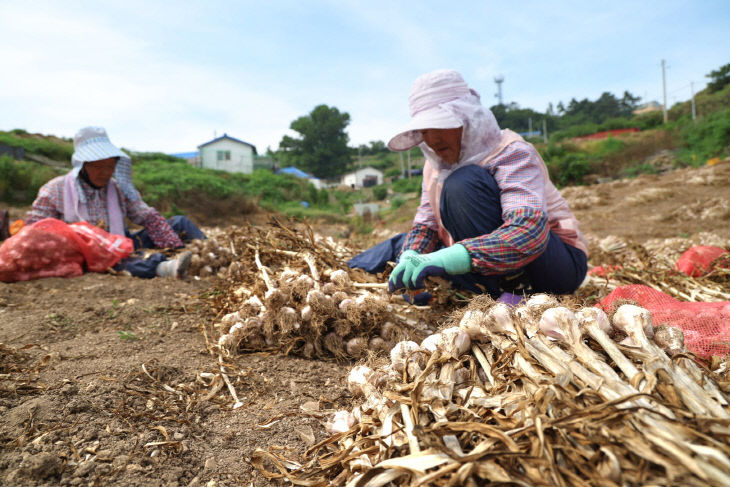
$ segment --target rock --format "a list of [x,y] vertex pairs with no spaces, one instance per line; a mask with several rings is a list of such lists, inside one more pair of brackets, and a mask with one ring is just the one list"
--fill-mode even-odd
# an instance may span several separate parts
[[45,479],[60,474],[62,467],[62,463],[59,457],[55,454],[43,452],[35,455],[32,455],[23,460],[20,466],[20,469],[23,474],[31,478],[38,479]]
[[87,461],[80,463],[74,472],[74,476],[79,477],[84,477],[93,471],[97,464],[92,460],[87,460]]
[[116,468],[122,467],[126,465],[129,461],[130,457],[127,455],[117,455],[112,461],[112,466]]
[[173,440],[178,441],[182,441],[180,440],[184,439],[184,434],[183,434],[179,432],[175,432],[173,435]]
[[216,465],[215,459],[211,457],[205,460],[204,469],[207,470],[212,470]]

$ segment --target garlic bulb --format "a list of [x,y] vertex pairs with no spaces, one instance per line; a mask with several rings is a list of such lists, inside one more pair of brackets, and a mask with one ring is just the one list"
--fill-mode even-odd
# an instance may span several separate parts
[[312,307],[313,311],[324,314],[330,314],[334,312],[335,307],[332,298],[319,290],[313,289],[307,292],[306,303]]
[[360,337],[355,337],[347,341],[346,348],[347,353],[351,356],[356,358],[360,358],[364,354],[367,349],[368,342],[366,338]]
[[221,323],[224,325],[230,325],[239,321],[243,318],[242,317],[239,313],[240,312],[234,312],[224,315],[221,319]]
[[403,373],[409,356],[420,350],[420,348],[418,344],[412,341],[401,341],[394,346],[390,353],[392,367],[399,373]]
[[684,333],[679,328],[662,325],[655,328],[654,340],[670,357],[680,353],[686,352],[684,341]]
[[348,273],[345,270],[339,269],[331,272],[330,278],[331,282],[335,284],[338,288],[343,289],[347,288],[351,286],[351,281]]
[[306,323],[309,322],[312,318],[312,313],[313,315],[312,309],[309,305],[305,305],[301,310],[301,318],[302,322]]
[[342,291],[337,291],[332,294],[332,298],[336,306],[339,306],[343,300],[348,299],[348,294]]
[[334,283],[329,282],[322,285],[321,289],[325,294],[332,295],[336,292],[337,292],[338,288]]
[[347,381],[349,390],[355,397],[360,396],[368,396],[375,388],[372,380],[374,376],[374,371],[369,367],[363,365],[359,365],[352,368],[349,374]]
[[369,339],[368,345],[368,349],[369,349],[375,352],[388,352],[387,344],[385,340],[379,336],[374,336]]
[[295,330],[300,328],[298,321],[298,315],[296,311],[292,308],[287,306],[283,306],[280,310],[277,316],[277,320],[279,328],[281,332],[286,334],[290,333]]
[[477,310],[467,310],[459,323],[459,327],[468,333],[471,340],[481,342],[486,340],[487,336],[482,324],[487,318],[484,312]]
[[421,343],[420,346],[421,349],[430,353],[434,353],[443,339],[442,335],[440,333],[436,333],[426,337]]
[[459,327],[451,327],[443,330],[440,333],[442,337],[441,343],[439,346],[442,352],[454,358],[457,358],[471,349],[471,340],[468,333]]
[[593,307],[589,308],[584,308],[577,313],[577,316],[582,325],[585,326],[585,323],[595,321],[601,330],[609,336],[613,336],[615,332],[605,312],[599,308]]
[[636,327],[643,329],[643,334],[648,338],[654,337],[654,332],[651,313],[644,308],[633,305],[626,304],[619,307],[613,317],[613,322],[615,327],[633,337]]
[[287,298],[285,294],[278,288],[274,288],[266,291],[264,301],[267,307],[272,310],[277,310],[287,302]]
[[569,325],[568,320],[572,318],[565,312],[572,314],[567,308],[561,307],[556,307],[554,308],[550,308],[544,311],[539,321],[539,331],[544,335],[551,339],[561,341],[566,341],[567,332]]
[[496,303],[487,313],[487,325],[491,330],[512,335],[516,334],[514,322],[511,312],[511,310],[509,306],[503,303]]
[[325,428],[328,433],[331,434],[343,433],[347,431],[356,423],[356,419],[353,414],[345,410],[342,410],[335,412],[333,417],[330,421],[326,423]]

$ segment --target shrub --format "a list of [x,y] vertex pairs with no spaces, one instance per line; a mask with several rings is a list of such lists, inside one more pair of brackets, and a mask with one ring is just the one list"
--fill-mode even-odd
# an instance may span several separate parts
[[679,158],[682,163],[694,166],[704,164],[707,159],[726,154],[730,145],[730,108],[710,114],[694,123],[687,122],[681,132],[682,137],[687,146]]
[[381,201],[386,198],[388,193],[388,189],[387,186],[381,185],[382,186],[377,186],[372,188],[373,193],[373,197],[378,201]]
[[25,205],[33,202],[41,186],[51,179],[63,173],[65,171],[30,162],[23,161],[23,162],[13,160],[9,155],[0,156],[0,201],[15,204],[21,204]]
[[11,132],[0,132],[0,143],[14,147],[20,147],[24,149],[29,153],[41,155],[59,161],[70,161],[73,151],[73,144],[69,142],[53,138],[39,138],[39,136],[33,136],[21,129],[17,129]]
[[622,177],[634,178],[641,174],[658,174],[658,169],[650,164],[638,164],[638,165],[626,168],[621,173]]
[[393,191],[401,193],[420,192],[421,188],[422,180],[422,175],[417,177],[407,178],[396,180],[393,184]]
[[406,203],[406,200],[402,198],[398,197],[391,199],[391,208],[395,210],[402,206],[402,205]]

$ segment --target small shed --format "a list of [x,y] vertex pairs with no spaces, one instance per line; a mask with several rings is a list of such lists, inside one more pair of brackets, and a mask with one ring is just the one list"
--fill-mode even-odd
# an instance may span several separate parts
[[254,160],[257,153],[255,146],[249,143],[224,134],[221,136],[198,146],[200,154],[200,167],[210,169],[224,170],[230,172],[239,172],[247,174],[251,174],[254,169]]
[[354,188],[359,188],[379,185],[383,183],[383,172],[377,169],[370,167],[365,167],[341,177],[341,184]]

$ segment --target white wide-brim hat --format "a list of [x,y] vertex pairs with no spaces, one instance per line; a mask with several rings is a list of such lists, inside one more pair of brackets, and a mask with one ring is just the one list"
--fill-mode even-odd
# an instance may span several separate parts
[[111,158],[123,158],[128,156],[118,148],[112,144],[104,128],[100,127],[84,127],[78,131],[74,138],[74,152],[72,158],[73,166],[82,165],[86,162],[91,162]]
[[445,109],[442,105],[473,93],[457,71],[443,69],[420,75],[412,85],[409,96],[409,107],[412,118],[409,123],[398,132],[388,143],[388,147],[394,151],[402,151],[410,149],[420,144],[424,140],[419,130],[432,129],[451,129],[463,126],[463,122],[449,111]]
[[431,129],[450,129],[457,128],[462,126],[462,122],[444,109],[437,106],[421,112],[414,116],[408,124],[400,129],[399,133],[388,142],[388,147],[394,151],[404,151],[419,145],[423,140],[420,130]]

